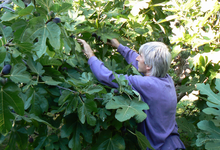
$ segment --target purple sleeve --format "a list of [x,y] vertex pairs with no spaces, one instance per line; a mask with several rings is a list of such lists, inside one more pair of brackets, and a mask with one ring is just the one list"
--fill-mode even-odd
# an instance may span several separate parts
[[121,43],[118,48],[118,52],[124,57],[128,64],[131,64],[131,62],[133,66],[137,69],[138,69],[138,61],[135,59],[137,58],[139,54],[125,46],[124,47]]
[[[105,67],[103,62],[99,60],[96,56],[92,56],[88,61],[88,65],[89,64],[91,69],[93,73],[97,79],[97,80],[106,85],[111,87],[118,88],[118,84],[114,82],[111,81],[115,79],[115,78],[112,71]],[[134,80],[132,76],[124,75],[127,80],[129,81],[129,85],[131,85],[133,89],[137,90],[133,87],[132,83],[135,82],[132,80]],[[119,76],[120,76],[120,74],[116,74]]]
[[112,72],[112,70],[111,72],[108,68],[107,69],[104,65],[102,61],[98,60],[99,59],[95,56],[93,56],[88,60],[88,64],[89,64],[91,69],[93,73],[97,79],[99,81],[104,84],[108,86],[117,88],[118,86],[118,84],[114,82],[111,81],[116,78],[114,76]]

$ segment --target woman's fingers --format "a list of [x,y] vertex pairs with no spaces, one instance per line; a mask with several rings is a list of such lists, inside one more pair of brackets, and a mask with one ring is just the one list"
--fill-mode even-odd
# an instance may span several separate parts
[[93,56],[94,56],[94,54],[90,46],[85,40],[81,39],[77,39],[78,42],[81,43],[84,49],[85,50],[82,50],[87,56],[89,58]]

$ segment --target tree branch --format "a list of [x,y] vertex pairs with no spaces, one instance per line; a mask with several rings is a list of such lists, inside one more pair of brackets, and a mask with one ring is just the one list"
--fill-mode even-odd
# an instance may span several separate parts
[[179,93],[177,97],[177,104],[186,94],[186,92],[182,92],[184,93]]
[[10,3],[13,1],[9,0],[4,0],[6,1],[2,0],[0,1],[4,1],[1,5],[0,3],[0,8],[5,8],[12,11],[13,12],[15,12],[13,9],[6,6],[4,5]]

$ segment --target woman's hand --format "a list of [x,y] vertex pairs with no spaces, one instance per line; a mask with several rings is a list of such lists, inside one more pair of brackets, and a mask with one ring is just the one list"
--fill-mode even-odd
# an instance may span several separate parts
[[85,40],[81,39],[77,39],[78,42],[82,44],[83,48],[84,48],[83,51],[87,56],[89,58],[93,56],[95,56],[90,46]]
[[107,43],[109,45],[113,47],[114,48],[118,48],[120,44],[117,39],[110,39],[112,40],[108,40]]

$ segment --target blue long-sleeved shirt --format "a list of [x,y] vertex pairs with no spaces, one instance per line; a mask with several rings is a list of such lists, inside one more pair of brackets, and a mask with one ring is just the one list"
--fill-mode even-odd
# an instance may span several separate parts
[[[179,137],[177,124],[175,120],[177,100],[174,84],[172,78],[168,74],[164,77],[160,78],[152,76],[129,75],[124,75],[127,80],[132,87],[132,89],[137,91],[141,96],[143,101],[147,103],[150,109],[145,111],[147,118],[142,122],[138,124],[138,130],[147,137],[152,147],[156,150],[174,150],[178,148],[186,149]],[[97,59],[97,57],[93,56],[88,61],[89,64],[92,71],[98,80],[104,84],[113,87],[118,87],[118,84],[111,81],[115,78],[112,72],[104,66],[103,62]],[[124,57],[129,64],[132,63],[133,66],[138,69],[138,63],[136,59],[138,55],[136,52],[120,44],[118,48],[118,52]]]

